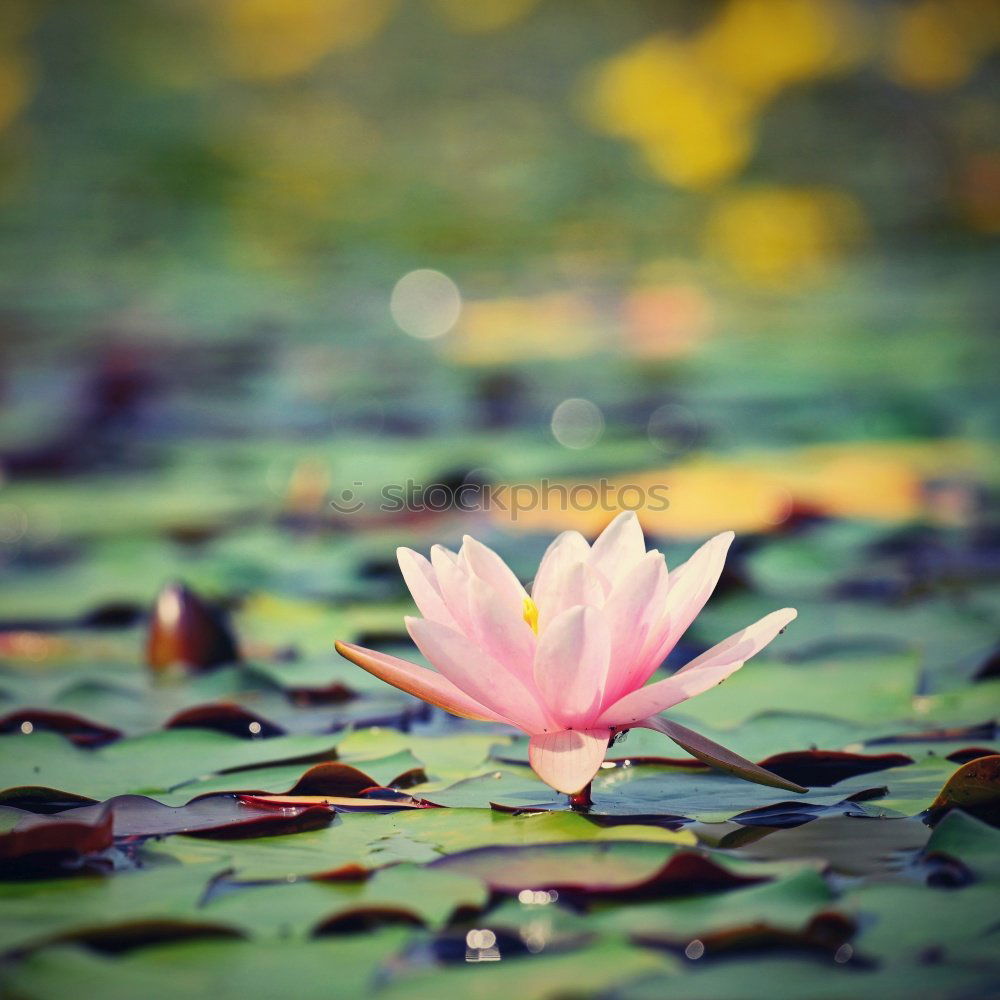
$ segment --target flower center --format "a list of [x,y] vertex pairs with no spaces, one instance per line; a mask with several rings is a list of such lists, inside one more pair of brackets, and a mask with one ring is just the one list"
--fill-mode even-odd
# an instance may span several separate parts
[[538,609],[534,601],[529,597],[525,597],[523,603],[524,610],[523,613],[523,619],[532,629],[535,634],[538,635]]

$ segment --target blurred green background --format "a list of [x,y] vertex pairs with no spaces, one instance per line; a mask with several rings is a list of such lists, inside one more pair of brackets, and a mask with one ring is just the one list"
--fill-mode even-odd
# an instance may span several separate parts
[[[773,531],[806,514],[980,525],[987,501],[995,406],[996,233],[1000,220],[996,87],[1000,8],[987,0],[756,0],[629,2],[549,0],[110,0],[92,4],[7,0],[0,15],[0,288],[2,335],[0,524],[6,573],[30,571],[6,605],[8,616],[60,611],[55,570],[74,609],[117,596],[150,596],[176,559],[171,547],[133,557],[144,569],[124,588],[73,563],[82,539],[163,531],[184,543],[243,531],[263,512],[291,511],[343,536],[382,522],[338,520],[325,501],[351,490],[369,505],[386,483],[616,476],[670,484],[671,510],[645,524],[657,536],[686,539],[716,530]],[[506,529],[598,528],[611,514],[538,514]],[[252,588],[284,550],[256,539],[259,574],[226,579]],[[309,592],[337,592],[315,579]]]

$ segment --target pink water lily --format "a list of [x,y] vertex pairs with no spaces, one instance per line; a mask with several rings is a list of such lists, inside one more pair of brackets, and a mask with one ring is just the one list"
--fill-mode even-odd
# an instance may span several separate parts
[[798,791],[802,789],[658,714],[721,683],[764,647],[797,615],[794,609],[777,610],[711,648],[667,678],[646,684],[707,602],[718,581],[734,534],[726,532],[707,541],[687,562],[669,572],[662,553],[646,550],[642,531],[634,512],[619,514],[591,546],[579,532],[563,532],[547,548],[529,594],[500,556],[468,535],[457,553],[436,544],[429,560],[406,547],[397,550],[401,571],[422,617],[406,617],[408,633],[435,670],[343,641],[335,644],[340,654],[392,685],[461,717],[513,725],[529,735],[529,763],[541,779],[558,791],[572,795],[586,789],[601,766],[610,740],[619,731],[642,726],[660,731],[705,762],[751,780]]

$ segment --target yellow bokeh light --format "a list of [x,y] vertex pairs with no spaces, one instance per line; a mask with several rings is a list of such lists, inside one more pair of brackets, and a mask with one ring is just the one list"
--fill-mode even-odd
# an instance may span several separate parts
[[465,304],[461,319],[447,345],[448,353],[457,361],[468,364],[489,364],[538,359],[576,357],[593,351],[599,343],[600,320],[592,306],[584,297],[568,293],[554,293],[541,296],[470,301]]
[[843,0],[732,0],[696,41],[698,57],[706,68],[761,98],[766,98],[784,87],[853,66],[865,52],[864,36],[857,9]]
[[636,140],[650,169],[660,178],[680,186],[700,187],[725,179],[745,164],[752,146],[749,118],[751,106],[739,91],[705,72],[693,55],[691,47],[661,35],[642,42],[604,65],[597,75],[588,97],[588,112],[600,130]]
[[748,284],[775,290],[783,290],[812,282],[820,278],[841,255],[862,237],[865,227],[860,207],[850,196],[838,191],[771,187],[761,187],[728,194],[717,202],[708,219],[704,236],[707,253]]
[[219,46],[225,67],[235,76],[248,79],[278,79],[300,75],[309,70],[331,51],[360,45],[377,33],[384,25],[394,6],[392,0],[232,0],[222,0],[210,10],[216,14]]
[[737,173],[745,166],[752,152],[754,141],[754,134],[751,123],[727,118],[716,110],[712,111],[705,106],[706,115],[688,115],[671,133],[640,143],[642,159],[655,176],[679,187],[694,189],[711,187]]
[[[993,450],[958,441],[941,440],[924,442],[882,441],[835,443],[718,458],[696,454],[663,468],[613,477],[608,482],[612,497],[624,497],[626,483],[642,489],[648,502],[636,511],[645,529],[663,537],[697,538],[720,531],[766,532],[785,522],[798,506],[834,517],[902,521],[918,517],[928,509],[923,483],[945,466],[957,473],[977,468],[995,458]],[[512,512],[494,508],[491,515],[509,531],[542,533],[574,529],[594,537],[615,514],[599,505],[587,508],[554,502]],[[594,485],[587,479],[549,483],[556,497],[561,485],[568,495],[576,485]],[[665,509],[656,500],[665,485],[669,504]]]
[[661,34],[643,40],[599,66],[584,94],[584,111],[598,130],[634,141],[647,168],[658,178],[681,188],[698,189],[715,186],[738,174],[750,160],[756,141],[756,120],[766,103],[785,87],[852,67],[865,56],[867,45],[858,6],[848,0],[730,0],[699,34],[683,39]]

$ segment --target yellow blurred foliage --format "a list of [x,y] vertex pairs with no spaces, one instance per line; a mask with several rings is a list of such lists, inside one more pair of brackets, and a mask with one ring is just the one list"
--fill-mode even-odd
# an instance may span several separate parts
[[948,89],[959,85],[967,79],[983,56],[997,45],[1000,34],[1000,5],[993,0],[919,0],[915,3],[898,5],[893,9],[886,55],[886,70],[890,78],[907,87],[925,90]]
[[0,132],[14,121],[23,109],[32,95],[34,87],[34,73],[32,67],[23,56],[12,52],[0,52]]
[[9,126],[22,111],[32,96],[35,86],[35,68],[33,62],[21,47],[24,37],[32,27],[38,14],[38,7],[23,0],[4,0],[0,13],[0,132]]
[[471,301],[464,303],[459,324],[446,341],[446,352],[456,361],[467,364],[491,364],[534,359],[577,357],[593,350],[600,342],[600,322],[592,305],[581,296],[567,293],[555,293],[540,296]]
[[[721,531],[764,532],[774,530],[798,508],[811,510],[835,517],[897,521],[909,520],[927,513],[923,485],[927,479],[943,474],[973,473],[991,459],[984,447],[963,441],[837,443],[727,458],[696,456],[668,468],[610,477],[612,491],[632,484],[646,491],[649,505],[657,506],[649,492],[653,487],[667,487],[667,510],[641,508],[636,511],[645,529],[662,537],[697,538]],[[492,517],[510,531],[549,533],[575,528],[591,538],[604,527],[617,511],[604,509],[581,510],[562,503],[559,493],[551,492],[549,504],[514,513],[493,508]],[[588,480],[562,481],[571,499],[574,486],[594,487]],[[634,490],[621,495],[631,506]]]
[[732,0],[696,41],[698,59],[706,69],[753,94],[758,99],[764,99],[788,86],[852,67],[865,55],[866,45],[862,22],[857,7],[842,0]]
[[602,65],[586,98],[588,113],[598,129],[637,141],[647,163],[658,177],[681,186],[699,187],[722,180],[744,165],[751,149],[749,114],[751,107],[739,92],[703,69],[692,46],[661,35],[642,42]]
[[386,22],[395,5],[393,0],[226,0],[218,0],[208,8],[216,18],[217,39],[225,68],[235,76],[246,79],[278,79],[302,75],[330,52],[362,44],[378,32]]
[[439,15],[452,30],[467,33],[486,33],[504,28],[518,21],[537,5],[538,0],[429,0]]
[[713,207],[706,224],[704,239],[707,254],[721,263],[743,281],[766,289],[783,290],[813,281],[824,274],[841,253],[863,237],[865,230],[864,216],[859,205],[846,193],[828,190],[761,187],[725,194]]
[[756,118],[765,103],[786,86],[854,66],[866,52],[857,7],[847,0],[730,0],[699,34],[685,40],[662,34],[643,40],[600,66],[583,96],[585,112],[598,130],[634,141],[652,174],[669,183],[692,190],[714,186],[739,172],[751,158],[756,137]]

